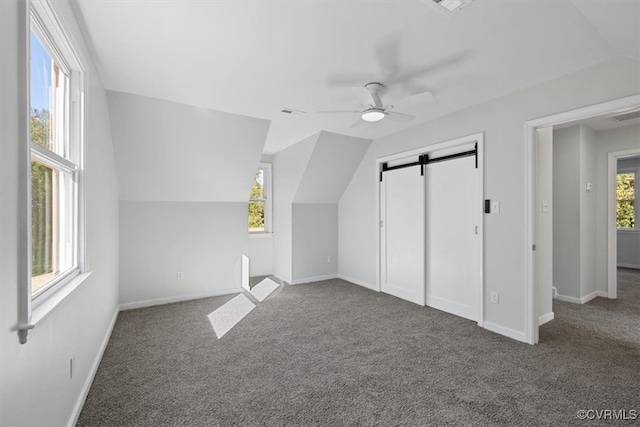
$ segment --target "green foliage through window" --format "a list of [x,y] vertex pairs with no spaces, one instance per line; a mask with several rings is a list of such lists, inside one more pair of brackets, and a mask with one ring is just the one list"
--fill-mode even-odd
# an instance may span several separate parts
[[617,174],[616,183],[616,218],[617,228],[630,229],[635,228],[635,173],[630,172],[628,173],[621,173]]
[[[52,272],[53,244],[53,214],[52,210],[53,202],[53,170],[45,165],[32,160],[31,164],[32,216],[31,226],[32,232],[32,275],[36,276]],[[32,109],[30,120],[30,136],[32,141],[47,148],[49,144],[50,127],[49,112],[45,110]]]
[[248,224],[249,232],[265,232],[265,205],[266,201],[264,191],[264,178],[265,180],[264,170],[260,167],[255,175],[250,194],[249,207]]

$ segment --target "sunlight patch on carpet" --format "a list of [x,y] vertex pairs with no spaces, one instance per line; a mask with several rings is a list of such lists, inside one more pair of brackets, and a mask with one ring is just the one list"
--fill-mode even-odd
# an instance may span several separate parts
[[251,289],[250,293],[260,302],[264,301],[273,291],[279,287],[279,284],[272,280],[268,278],[263,280],[252,289]]
[[215,310],[207,316],[218,339],[221,338],[257,306],[241,293],[220,307]]

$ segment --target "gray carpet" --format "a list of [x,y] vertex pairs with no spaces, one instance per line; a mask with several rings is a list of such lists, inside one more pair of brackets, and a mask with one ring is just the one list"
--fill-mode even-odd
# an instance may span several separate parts
[[[582,307],[555,301],[556,319],[541,328],[541,344],[529,346],[481,329],[472,322],[338,280],[280,288],[218,341],[206,316],[233,296],[213,298],[121,312],[77,425],[86,426],[256,426],[537,425],[596,425],[603,422],[578,420],[575,413],[581,409],[640,409],[640,274],[621,269],[618,302],[599,298]],[[634,422],[610,421],[616,425]]]

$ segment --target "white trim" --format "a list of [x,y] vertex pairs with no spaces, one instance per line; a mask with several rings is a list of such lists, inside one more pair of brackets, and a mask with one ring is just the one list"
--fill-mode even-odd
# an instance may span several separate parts
[[[19,143],[19,191],[18,200],[19,218],[18,227],[20,240],[18,250],[19,257],[18,290],[18,328],[19,342],[23,344],[27,342],[29,331],[51,314],[90,274],[86,257],[85,183],[84,178],[85,155],[86,109],[85,101],[87,64],[66,25],[59,17],[50,0],[32,0],[21,2],[19,22],[20,31],[19,44],[19,64],[22,71],[18,78],[19,140],[26,143]],[[31,160],[32,156],[46,164],[71,175],[76,183],[72,194],[74,209],[73,222],[75,245],[74,266],[69,273],[56,279],[47,286],[47,290],[34,297],[32,293],[31,270]],[[30,110],[30,88],[29,84],[30,68],[30,33],[32,28],[40,37],[52,59],[68,73],[69,83],[68,101],[64,108],[69,117],[69,136],[72,162],[33,143],[29,134]]]
[[525,333],[523,332],[517,331],[495,324],[491,322],[485,321],[483,327],[488,330],[495,333],[514,339],[518,341],[525,342]]
[[[617,229],[616,216],[616,193],[614,189],[616,188],[617,168],[617,160],[621,157],[640,154],[640,148],[625,150],[613,152],[609,152],[607,158],[607,295],[609,299],[617,299],[617,237],[620,230]],[[637,179],[636,181],[636,189],[637,187]]]
[[244,290],[240,288],[234,288],[230,289],[221,290],[205,293],[192,294],[155,299],[120,304],[120,311],[142,308],[173,303],[207,298],[244,292]]
[[617,262],[617,267],[627,268],[634,269],[640,269],[640,264],[619,263],[618,263]]
[[607,292],[603,291],[595,291],[591,293],[579,298],[558,294],[557,293],[556,298],[560,301],[572,303],[577,304],[584,304],[592,300],[597,297],[602,297],[607,298]]
[[[30,104],[30,89],[29,85],[30,67],[30,19],[31,2],[27,0],[19,3],[18,9],[19,17],[19,23],[18,76],[17,86],[19,127],[18,128],[18,172],[19,176],[18,185],[18,241],[18,328],[28,325],[31,319],[32,304],[31,285],[31,273],[32,269],[31,254],[31,242],[32,238],[31,221],[31,152],[30,145],[26,143],[30,138],[29,132],[30,116],[29,112]],[[18,331],[20,343],[26,343],[28,332]]]
[[289,281],[286,280],[276,274],[271,274],[271,276],[275,277],[277,279],[282,283],[280,284],[285,284],[290,285]]
[[549,312],[549,313],[539,316],[538,321],[538,325],[540,326],[544,324],[549,322],[554,319],[554,312]]
[[[572,122],[597,116],[607,113],[637,107],[640,103],[640,95],[631,96],[590,106],[556,114],[525,122],[524,127],[524,180],[525,184],[524,193],[525,202],[524,217],[524,260],[525,264],[524,273],[525,290],[524,295],[524,331],[526,339],[524,341],[530,344],[536,344],[539,338],[536,294],[534,286],[534,264],[532,247],[535,242],[534,232],[536,213],[534,209],[534,174],[535,170],[534,145],[537,141],[536,130],[540,128]],[[615,280],[615,271],[611,271],[611,262],[608,260],[608,289]],[[608,249],[611,249],[611,235],[608,231]]]
[[[382,272],[381,261],[381,245],[380,226],[381,216],[380,212],[381,200],[380,172],[382,163],[390,162],[412,156],[416,156],[436,151],[453,149],[457,147],[477,143],[478,179],[478,207],[483,206],[484,194],[484,132],[477,133],[440,142],[407,151],[392,154],[376,158],[375,163],[376,203],[376,229],[375,233],[376,239],[376,283],[375,288],[369,288],[381,292],[381,276]],[[482,209],[478,208],[478,236],[479,242],[478,249],[479,253],[478,272],[479,276],[478,291],[477,324],[482,327],[484,323],[484,214]]]
[[582,302],[581,298],[573,297],[560,294],[556,294],[556,299],[560,301],[567,302],[575,304],[582,304]]
[[338,278],[340,279],[374,291],[381,292],[377,289],[376,285],[368,283],[359,279],[353,278],[342,274],[338,274]]
[[328,275],[316,276],[299,279],[294,280],[289,284],[293,285],[296,285],[321,281],[334,279],[338,278],[338,274],[330,274]]
[[273,233],[269,232],[249,232],[249,238],[252,239],[257,238],[255,239],[267,238],[271,238],[273,235]]
[[120,311],[119,307],[116,308],[109,326],[104,336],[98,352],[90,368],[89,373],[84,383],[68,422],[66,426],[71,427],[75,426],[77,422],[87,397],[101,361],[111,336]]

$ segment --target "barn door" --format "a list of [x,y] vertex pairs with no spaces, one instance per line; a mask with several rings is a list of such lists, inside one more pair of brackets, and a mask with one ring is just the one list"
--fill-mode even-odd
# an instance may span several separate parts
[[420,305],[425,305],[424,246],[425,227],[424,214],[425,210],[424,199],[424,178],[421,174],[422,166],[417,165],[384,171],[380,185],[380,214],[381,222],[380,226],[381,248],[381,291]]
[[426,193],[426,304],[431,307],[472,320],[478,321],[479,263],[478,209],[480,209],[478,193],[478,172],[475,155],[426,164]]

